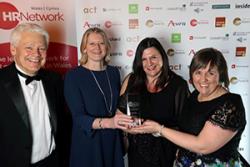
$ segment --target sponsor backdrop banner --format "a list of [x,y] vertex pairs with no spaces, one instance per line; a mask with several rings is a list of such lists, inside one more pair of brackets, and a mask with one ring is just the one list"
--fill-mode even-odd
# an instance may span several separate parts
[[[170,61],[170,68],[189,81],[188,67],[195,52],[200,49],[206,47],[213,47],[219,49],[224,55],[228,63],[230,82],[230,90],[241,95],[244,103],[248,123],[241,141],[239,150],[249,163],[250,161],[250,143],[249,139],[250,127],[250,117],[249,113],[250,105],[249,75],[250,55],[250,4],[248,0],[242,0],[236,1],[230,0],[226,1],[219,0],[215,1],[201,0],[168,1],[156,0],[136,0],[130,1],[120,0],[118,4],[116,0],[63,0],[27,0],[23,1],[17,0],[0,1],[0,68],[4,67],[12,61],[9,50],[9,36],[11,31],[18,23],[27,22],[33,22],[42,25],[49,33],[51,37],[48,53],[48,60],[46,64],[46,68],[54,70],[63,74],[71,68],[77,66],[77,61],[80,57],[80,52],[77,48],[80,44],[82,34],[90,27],[100,27],[106,31],[112,45],[112,59],[111,63],[120,69],[122,78],[130,72],[136,48],[139,42],[145,37],[154,37],[158,38],[166,50]],[[191,84],[189,89],[193,90]]]
[[6,0],[4,1],[0,1],[0,68],[4,67],[12,62],[12,57],[10,56],[9,45],[9,38],[11,30],[19,23],[28,22],[34,23],[38,24],[42,26],[49,32],[50,36],[50,41],[46,66],[47,69],[51,69],[63,74],[71,68],[77,65],[76,33],[75,26],[75,20],[74,7],[71,0],[64,0],[63,3],[59,0],[44,0],[46,1],[38,0],[39,1],[29,0],[22,1],[18,0]]
[[[241,141],[239,150],[249,163],[250,161],[250,149],[249,136],[250,126],[249,122],[250,88],[249,82],[250,48],[250,4],[248,0],[241,0],[237,1],[231,0],[226,1],[219,0],[215,1],[203,0],[166,1],[160,0],[150,0],[146,1],[142,0],[125,1],[109,0],[102,1],[98,0],[76,0],[76,20],[78,46],[79,46],[82,34],[90,27],[99,27],[104,29],[108,35],[112,45],[112,64],[118,67],[121,71],[122,78],[131,71],[132,63],[137,45],[144,37],[155,37],[159,39],[168,53],[171,69],[181,75],[187,80],[190,80],[188,75],[189,69],[188,67],[195,52],[200,49],[206,47],[213,47],[219,49],[224,55],[228,63],[230,79],[230,91],[241,94],[246,111],[246,115],[248,122]],[[191,84],[189,89],[193,90]]]

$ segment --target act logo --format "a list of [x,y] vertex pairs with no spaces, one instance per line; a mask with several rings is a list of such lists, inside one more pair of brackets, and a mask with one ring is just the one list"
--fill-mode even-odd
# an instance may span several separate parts
[[16,26],[19,22],[19,13],[16,7],[9,3],[5,2],[0,2],[0,28],[3,29],[11,29],[15,27],[16,27]]
[[97,9],[97,7],[92,7],[94,8],[83,8],[84,15],[85,14],[92,14],[96,13]]

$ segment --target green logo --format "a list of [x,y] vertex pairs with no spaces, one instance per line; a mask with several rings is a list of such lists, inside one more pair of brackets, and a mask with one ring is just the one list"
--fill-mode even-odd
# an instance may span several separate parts
[[129,4],[129,12],[130,14],[134,14],[138,13],[138,4]]
[[181,41],[181,33],[172,33],[171,38],[171,42],[174,43],[180,43]]

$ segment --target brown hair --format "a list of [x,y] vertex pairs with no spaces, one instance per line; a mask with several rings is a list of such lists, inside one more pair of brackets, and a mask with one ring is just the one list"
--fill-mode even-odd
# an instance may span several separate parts
[[219,81],[224,87],[228,89],[229,83],[228,70],[226,61],[223,55],[219,50],[212,48],[204,48],[195,53],[195,54],[191,62],[190,67],[189,76],[190,74],[190,80],[193,84],[192,77],[193,73],[197,70],[203,68],[205,68],[210,62],[210,68],[217,67],[219,74]]

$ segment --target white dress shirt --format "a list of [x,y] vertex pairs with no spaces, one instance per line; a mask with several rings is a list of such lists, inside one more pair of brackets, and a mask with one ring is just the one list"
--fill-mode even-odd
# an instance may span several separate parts
[[[55,144],[54,137],[51,132],[52,130],[49,117],[50,117],[50,115],[48,105],[43,86],[42,81],[38,81],[34,80],[30,84],[26,85],[25,82],[26,78],[22,77],[23,76],[18,75],[24,95],[29,114],[29,118],[31,127],[33,140],[32,151],[31,163],[35,163],[49,156],[51,153],[55,148]],[[16,68],[20,71],[24,73],[20,68],[16,65]]]

